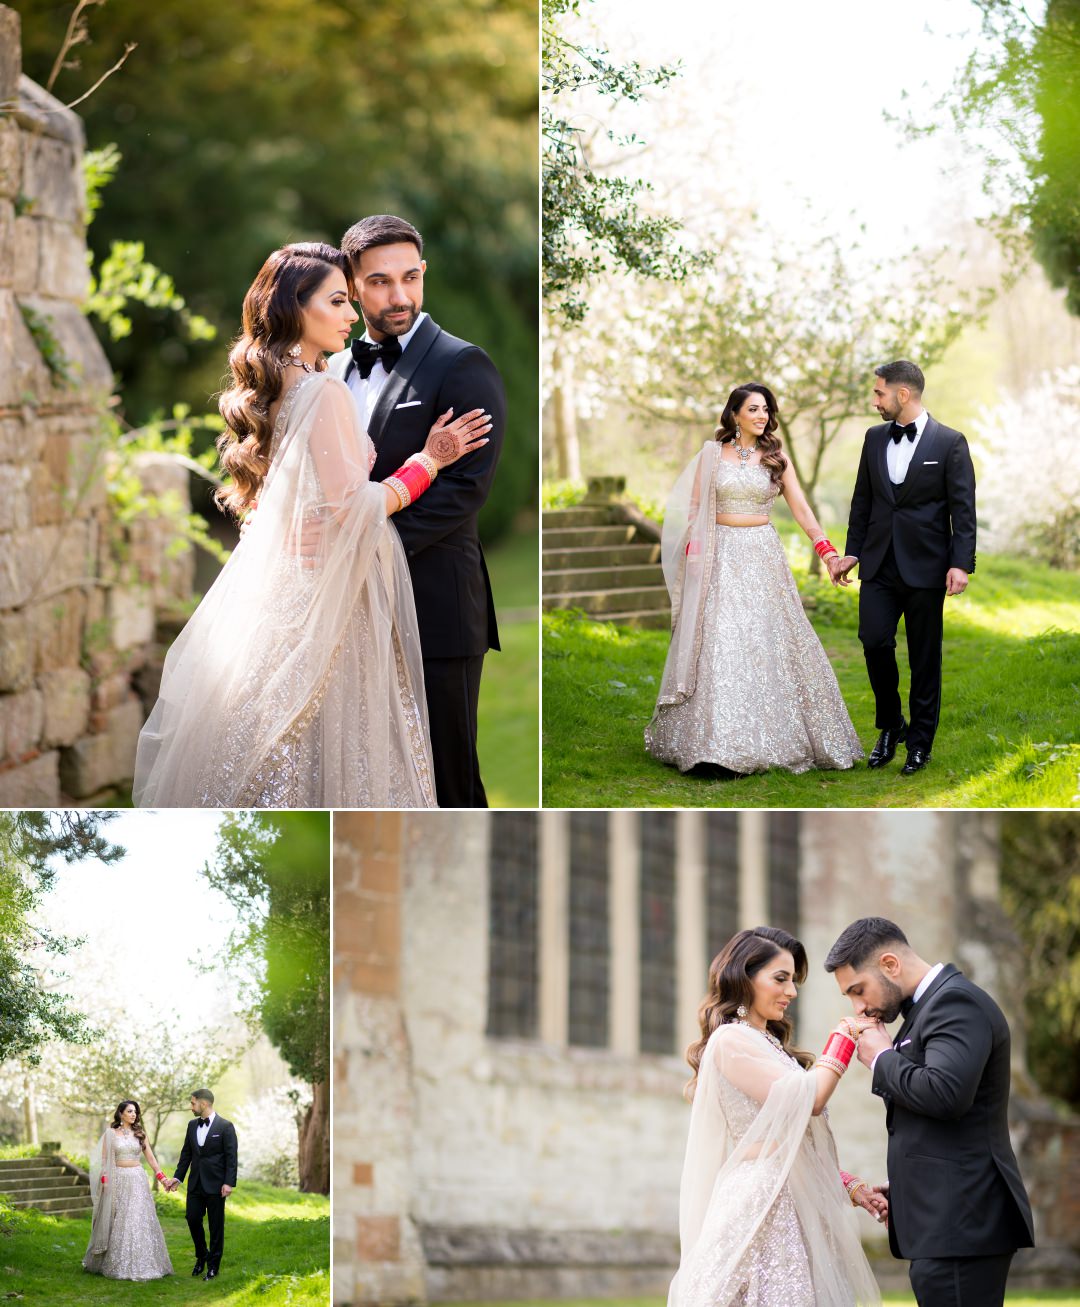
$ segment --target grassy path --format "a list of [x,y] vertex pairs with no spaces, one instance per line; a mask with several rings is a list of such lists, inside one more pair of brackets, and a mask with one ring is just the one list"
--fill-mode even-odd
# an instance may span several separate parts
[[228,1307],[326,1307],[329,1302],[329,1199],[245,1182],[228,1201],[224,1256],[220,1278],[211,1284],[192,1278],[193,1248],[184,1217],[184,1197],[159,1194],[156,1201],[175,1274],[148,1284],[109,1280],[85,1272],[80,1264],[89,1239],[90,1220],[55,1217],[32,1211],[14,1213],[0,1208],[0,1298],[49,1307],[97,1307],[104,1304],[142,1305],[154,1303],[182,1307],[196,1303]]
[[[849,772],[768,773],[730,782],[684,776],[648,757],[641,736],[652,712],[669,639],[664,631],[630,631],[557,612],[544,618],[544,804],[553,807],[1045,807],[1076,807],[1080,795],[1080,576],[1010,559],[983,558],[967,595],[946,602],[943,711],[931,765],[915,778],[900,778],[898,763],[874,773],[861,764]],[[872,700],[857,634],[857,595],[807,577],[795,569],[812,620],[835,669],[847,706],[867,753],[876,738]],[[900,633],[901,694],[906,698],[906,653]]]

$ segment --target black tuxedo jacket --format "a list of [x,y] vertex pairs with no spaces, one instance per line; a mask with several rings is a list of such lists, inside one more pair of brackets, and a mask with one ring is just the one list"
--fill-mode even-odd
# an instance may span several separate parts
[[995,1002],[951,965],[946,965],[911,1011],[894,1042],[895,1051],[883,1052],[874,1066],[873,1089],[886,1103],[890,1194],[889,1235],[892,1253],[899,1258],[950,1258],[994,1255],[1033,1245],[1032,1213],[1009,1138],[1007,1114],[1010,1084],[1010,1033],[1005,1018]]
[[194,1117],[189,1123],[175,1174],[176,1179],[183,1180],[190,1166],[191,1176],[188,1188],[219,1197],[222,1184],[235,1188],[237,1181],[237,1137],[232,1123],[216,1115],[203,1147],[199,1149],[196,1133],[200,1122]]
[[945,588],[947,569],[955,566],[970,574],[975,570],[976,539],[975,476],[967,442],[961,433],[946,427],[929,416],[903,483],[895,487],[889,477],[886,458],[892,422],[871,427],[866,433],[850,509],[845,553],[859,558],[859,578],[872,581],[892,545],[900,576],[908,586]]
[[[369,435],[378,453],[371,477],[380,481],[393,474],[411,454],[421,451],[435,419],[452,407],[456,416],[481,407],[493,417],[488,444],[441,471],[429,490],[414,504],[393,516],[410,567],[423,657],[428,658],[472,657],[500,647],[492,592],[478,533],[478,515],[491,489],[505,432],[506,400],[502,379],[484,350],[444,331],[426,316],[388,378],[371,417]],[[331,371],[347,382],[354,365],[348,351],[331,360]]]

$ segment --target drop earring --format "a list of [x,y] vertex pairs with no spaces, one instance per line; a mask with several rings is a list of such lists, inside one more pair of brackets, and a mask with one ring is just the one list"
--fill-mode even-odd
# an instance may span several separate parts
[[289,356],[294,359],[299,358],[302,352],[302,348],[299,342],[296,342],[287,352]]
[[748,1009],[741,1003],[736,1010],[736,1015],[739,1020],[745,1020],[748,1014]]

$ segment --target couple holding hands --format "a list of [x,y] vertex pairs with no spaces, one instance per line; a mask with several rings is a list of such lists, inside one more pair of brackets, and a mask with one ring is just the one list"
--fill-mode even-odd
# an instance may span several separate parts
[[[873,770],[891,763],[900,742],[908,747],[902,774],[913,775],[928,765],[940,714],[944,597],[962,594],[975,567],[976,522],[974,470],[965,437],[934,419],[923,407],[924,375],[915,364],[902,359],[876,368],[872,401],[883,422],[867,430],[851,503],[844,555],[826,538],[776,434],[777,402],[769,387],[753,381],[732,390],[715,434],[680,477],[667,505],[661,547],[665,576],[671,596],[673,632],[654,715],[645,733],[651,755],[686,772],[729,778],[779,767],[798,774],[811,768],[848,769],[865,756],[827,656],[805,615],[781,540],[770,523],[771,508],[781,494],[838,586],[848,586],[853,568],[860,568],[859,635],[874,696],[879,737],[867,761]],[[908,719],[903,716],[895,648],[900,617],[905,621],[911,678]]]

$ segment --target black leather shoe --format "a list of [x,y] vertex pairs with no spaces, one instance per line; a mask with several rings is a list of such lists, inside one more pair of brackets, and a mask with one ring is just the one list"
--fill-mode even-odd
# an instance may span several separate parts
[[901,775],[912,775],[925,768],[931,758],[930,751],[919,748],[915,748],[908,751],[907,760],[901,771]]
[[217,1269],[212,1267],[208,1269],[203,1277],[204,1281],[209,1281],[218,1278],[219,1273]]
[[882,731],[867,761],[867,766],[873,770],[885,766],[894,758],[898,744],[906,740],[907,728],[907,723],[901,718],[900,726],[892,728],[888,728]]
[[196,1261],[195,1265],[191,1274],[195,1277],[202,1275],[205,1268],[205,1260],[201,1259]]

